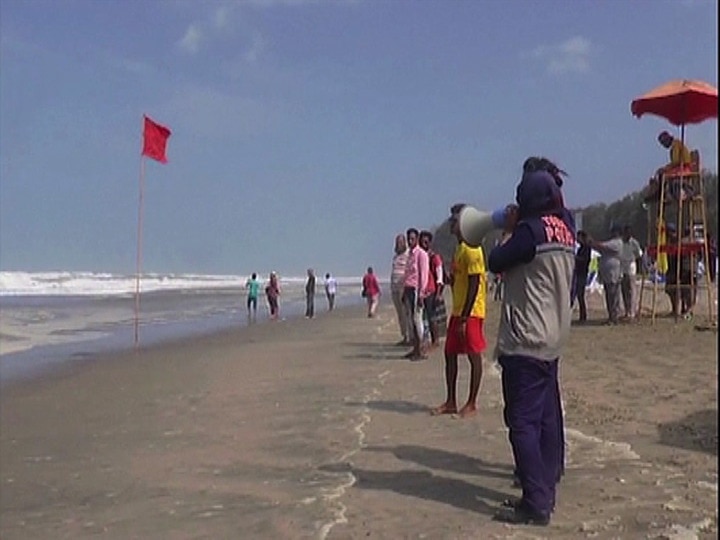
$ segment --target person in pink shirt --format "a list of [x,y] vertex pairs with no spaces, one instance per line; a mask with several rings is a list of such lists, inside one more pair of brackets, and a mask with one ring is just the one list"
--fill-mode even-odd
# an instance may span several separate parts
[[366,273],[363,278],[362,285],[363,294],[366,299],[368,310],[367,317],[370,318],[374,317],[381,292],[378,282],[372,267],[368,267]]
[[409,228],[406,233],[409,255],[405,270],[404,287],[404,302],[413,327],[412,343],[413,349],[404,356],[411,360],[421,360],[426,358],[421,349],[423,334],[423,311],[424,299],[428,294],[427,287],[429,272],[429,258],[427,252],[418,246],[419,232],[414,228]]

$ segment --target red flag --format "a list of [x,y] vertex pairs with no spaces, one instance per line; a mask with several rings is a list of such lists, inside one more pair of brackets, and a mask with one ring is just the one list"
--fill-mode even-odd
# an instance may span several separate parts
[[168,128],[156,123],[148,117],[144,115],[144,122],[143,145],[142,155],[149,157],[163,163],[167,163],[166,152],[166,148],[167,140],[172,133]]

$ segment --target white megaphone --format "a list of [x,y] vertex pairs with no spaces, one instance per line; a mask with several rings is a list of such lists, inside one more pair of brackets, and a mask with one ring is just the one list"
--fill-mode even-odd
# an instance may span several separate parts
[[472,247],[477,247],[481,245],[484,238],[492,230],[504,228],[506,212],[505,208],[497,210],[491,213],[479,210],[471,206],[465,206],[460,212],[458,216],[458,223],[460,235],[465,243]]

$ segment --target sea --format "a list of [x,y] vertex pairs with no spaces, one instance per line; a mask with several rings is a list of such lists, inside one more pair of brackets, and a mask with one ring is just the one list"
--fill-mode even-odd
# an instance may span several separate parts
[[[107,273],[59,271],[53,272],[0,271],[0,383],[4,384],[36,376],[61,365],[105,352],[121,351],[135,347],[136,276]],[[266,324],[270,319],[264,296],[259,298],[256,320],[248,319],[245,284],[249,276],[230,275],[174,274],[146,273],[140,279],[138,342],[141,347],[175,339],[205,334],[250,324]],[[305,277],[280,277],[281,296],[280,319],[305,316]],[[361,277],[336,277],[338,284],[336,307],[361,304]],[[320,312],[327,308],[321,276],[318,281],[315,311]]]

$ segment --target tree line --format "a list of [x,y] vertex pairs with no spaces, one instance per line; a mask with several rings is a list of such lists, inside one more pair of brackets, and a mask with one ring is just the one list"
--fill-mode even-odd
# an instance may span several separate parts
[[[642,190],[633,192],[618,200],[611,203],[597,203],[584,207],[572,209],[573,212],[582,212],[582,227],[592,238],[603,240],[608,238],[612,225],[630,226],[634,235],[644,247],[647,242],[649,225],[654,226],[656,216],[649,216],[649,212],[655,212],[658,206],[645,204]],[[700,173],[704,188],[704,202],[706,207],[707,233],[710,237],[717,238],[718,226],[718,174],[705,170]],[[451,234],[447,220],[440,225],[433,228],[433,248],[440,254],[448,266],[452,259],[456,245],[455,237]],[[500,231],[494,231],[487,235],[483,243],[486,256],[500,238]],[[673,216],[669,214],[668,219],[673,220]]]
[[[657,205],[650,205],[644,204],[642,191],[637,191],[609,204],[599,203],[573,210],[582,212],[582,227],[590,236],[599,240],[607,238],[613,225],[630,226],[635,237],[644,245],[648,237],[648,225],[654,226],[656,216],[649,216],[649,212],[657,212]],[[718,174],[706,170],[701,173],[701,181],[704,187],[704,202],[706,207],[707,229],[706,233],[712,237],[717,238],[718,225],[717,221],[718,181]],[[675,216],[671,212],[668,216],[668,220],[674,220]]]

